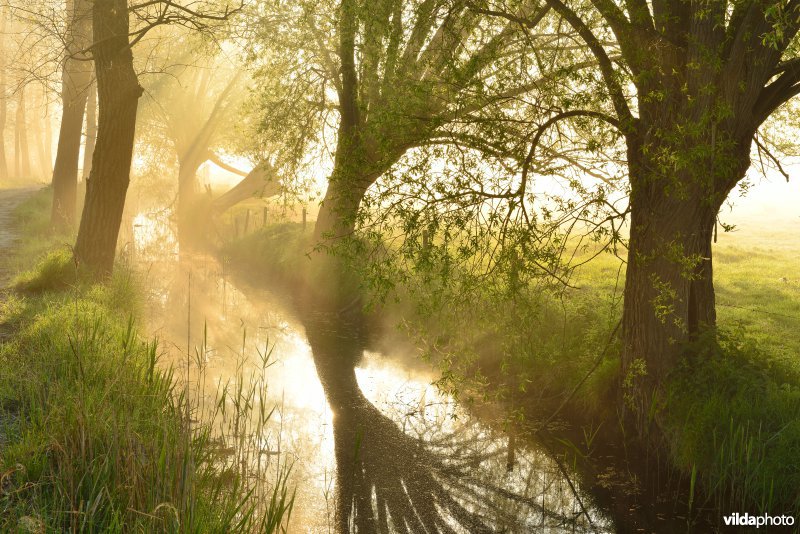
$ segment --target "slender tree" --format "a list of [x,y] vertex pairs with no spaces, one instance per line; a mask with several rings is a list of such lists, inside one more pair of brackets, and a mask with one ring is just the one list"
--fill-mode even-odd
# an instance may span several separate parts
[[17,178],[21,177],[27,179],[31,178],[31,169],[29,145],[26,111],[26,95],[25,86],[21,85],[17,91],[17,97],[15,119],[15,174]]
[[[128,5],[128,0],[95,0],[92,9],[93,43],[90,48],[94,62],[98,108],[97,135],[87,186],[83,212],[74,250],[75,260],[86,267],[97,277],[104,277],[112,272],[118,238],[130,176],[133,157],[138,103],[143,91],[134,68],[132,48],[152,29],[167,24],[179,24],[201,31],[210,31],[209,24],[213,22],[225,22],[242,8],[207,6],[199,10],[168,1],[145,2],[138,5]],[[135,13],[136,27],[130,28],[130,13]]]
[[8,109],[7,97],[6,92],[7,88],[6,83],[7,71],[5,42],[8,25],[8,13],[5,7],[0,12],[0,180],[7,180],[9,176],[8,164],[5,143],[5,132],[7,120]]
[[46,124],[49,119],[47,113],[48,109],[46,89],[46,86],[42,84],[37,89],[37,101],[33,107],[36,112],[36,116],[32,124],[34,128],[34,137],[36,152],[37,171],[37,176],[50,176],[52,172],[52,162],[48,158],[46,143],[47,142],[46,129]]
[[51,215],[51,223],[54,227],[62,229],[71,228],[75,223],[78,168],[83,120],[91,77],[91,62],[87,60],[86,53],[92,41],[92,2],[88,0],[67,0],[67,17],[68,23],[65,42],[65,55],[62,68],[62,116],[52,180],[53,190],[53,201]]
[[50,103],[45,95],[45,99],[43,113],[44,130],[43,135],[43,142],[45,167],[45,176],[51,176],[53,171],[52,134],[52,125],[49,113],[50,109]]

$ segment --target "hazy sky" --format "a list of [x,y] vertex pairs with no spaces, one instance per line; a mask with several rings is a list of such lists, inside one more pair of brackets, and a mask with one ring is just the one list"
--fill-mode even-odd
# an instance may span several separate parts
[[[735,224],[740,224],[757,218],[767,224],[771,222],[778,224],[790,224],[800,232],[800,162],[784,167],[790,176],[789,183],[779,172],[770,172],[767,177],[762,176],[752,168],[749,175],[754,186],[742,197],[738,188],[734,191],[729,199],[733,204],[732,210],[728,205],[724,206],[720,215],[723,221],[729,220]],[[800,243],[800,235],[797,242]]]

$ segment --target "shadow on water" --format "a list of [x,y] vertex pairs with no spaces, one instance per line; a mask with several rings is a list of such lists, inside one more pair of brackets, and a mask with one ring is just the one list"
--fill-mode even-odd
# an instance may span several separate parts
[[523,466],[509,465],[508,443],[463,414],[464,421],[442,421],[438,414],[429,417],[421,406],[395,405],[394,419],[378,409],[362,392],[356,373],[364,352],[363,320],[352,310],[345,319],[336,312],[303,313],[302,321],[313,353],[317,372],[332,411],[337,472],[337,494],[336,525],[339,532],[563,532],[603,531],[603,520],[585,509],[580,496],[554,472],[552,463],[538,453],[522,450]]

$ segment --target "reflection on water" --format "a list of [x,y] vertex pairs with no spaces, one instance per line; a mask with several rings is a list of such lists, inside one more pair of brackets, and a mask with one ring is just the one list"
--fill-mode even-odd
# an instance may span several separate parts
[[[171,246],[155,246],[145,236],[160,236],[159,223],[145,223],[137,236],[138,266],[149,275],[151,330],[165,340],[177,368],[189,368],[190,380],[212,386],[265,377],[268,388],[258,391],[259,399],[277,407],[266,423],[258,426],[259,461],[293,463],[291,483],[298,488],[289,532],[611,532],[611,522],[598,512],[561,465],[541,450],[516,443],[503,432],[483,423],[431,384],[437,377],[414,362],[413,354],[368,352],[360,316],[313,309],[290,313],[275,294],[249,287],[245,293],[232,284],[224,268],[210,258],[171,255]],[[202,345],[201,357],[187,358],[187,352]]]
[[135,245],[135,250],[145,258],[163,258],[168,255],[177,254],[178,250],[178,245],[176,237],[170,226],[170,211],[161,209],[136,214],[131,221],[132,244]]
[[303,321],[316,365],[317,372],[333,414],[337,483],[336,525],[339,532],[482,532],[579,531],[600,529],[603,521],[597,514],[587,510],[554,462],[541,452],[523,449],[514,453],[519,460],[508,470],[508,440],[477,421],[453,401],[435,391],[425,376],[405,375],[379,354],[364,354],[357,321],[347,322],[340,315],[313,313],[305,316]]

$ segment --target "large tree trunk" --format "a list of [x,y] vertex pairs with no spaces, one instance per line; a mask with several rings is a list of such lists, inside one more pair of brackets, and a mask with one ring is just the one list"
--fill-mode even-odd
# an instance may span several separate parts
[[82,169],[82,178],[84,181],[88,179],[91,169],[91,164],[97,137],[97,119],[96,115],[97,101],[97,90],[96,86],[93,82],[88,89],[88,97],[86,105],[86,133],[84,147],[84,155]]
[[326,193],[321,204],[314,230],[314,236],[315,242],[332,246],[353,236],[357,223],[359,208],[369,186],[366,179],[361,179],[349,169],[334,169],[330,178]]
[[53,201],[51,215],[51,224],[58,229],[69,229],[75,224],[78,168],[84,111],[88,94],[87,89],[91,80],[91,63],[83,58],[72,57],[88,47],[91,42],[91,15],[92,3],[88,0],[71,0],[67,5],[71,22],[68,30],[65,59],[62,72],[62,116],[52,180],[53,190]]
[[370,186],[403,155],[404,150],[385,150],[377,156],[375,150],[369,150],[367,146],[375,143],[364,141],[359,127],[346,123],[343,118],[339,130],[339,134],[333,170],[328,181],[328,186],[320,208],[314,231],[315,242],[328,248],[353,236],[357,223],[360,206]]
[[100,277],[110,274],[113,268],[117,240],[130,176],[138,101],[143,92],[133,67],[133,58],[128,39],[129,29],[127,0],[95,0],[93,10],[93,27],[95,39],[94,55],[98,93],[99,113],[97,142],[87,186],[85,205],[75,247],[76,260]]
[[358,164],[361,158],[337,158],[314,226],[313,243],[315,253],[311,255],[312,260],[307,298],[312,298],[317,304],[331,308],[347,309],[357,303],[360,295],[359,280],[355,278],[351,262],[357,260],[358,248],[353,240],[357,226],[360,206],[369,186],[379,174],[363,172],[366,166]]
[[[646,434],[654,420],[656,403],[665,378],[674,369],[688,342],[704,330],[716,327],[715,295],[713,281],[712,240],[718,211],[731,187],[708,187],[713,174],[699,169],[668,178],[673,182],[665,182],[664,177],[647,173],[655,165],[641,165],[633,158],[629,165],[631,184],[631,226],[623,308],[622,393],[626,411],[633,417],[641,433]],[[735,184],[743,177],[748,165],[743,163],[731,167],[723,178],[718,175],[714,184]],[[735,155],[740,162],[750,161],[745,153]],[[669,187],[669,183],[678,183],[687,189]]]
[[316,243],[322,245],[330,251],[330,246],[351,237],[356,226],[359,207],[365,193],[378,174],[368,171],[372,166],[366,150],[364,118],[359,107],[358,90],[358,76],[356,62],[356,36],[358,25],[355,2],[342,2],[339,24],[339,55],[341,62],[341,87],[339,91],[340,117],[334,166],[315,226],[314,237]]

